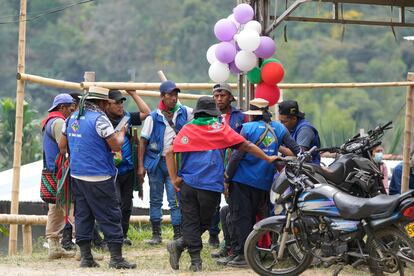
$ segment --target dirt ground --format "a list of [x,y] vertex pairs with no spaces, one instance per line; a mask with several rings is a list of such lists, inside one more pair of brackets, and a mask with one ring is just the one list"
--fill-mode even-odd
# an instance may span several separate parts
[[[74,259],[64,259],[49,261],[47,258],[46,249],[41,252],[34,253],[32,257],[25,257],[21,256],[0,258],[0,275],[5,275],[9,276],[14,275],[71,275],[149,275],[153,276],[168,275],[217,275],[235,275],[239,276],[256,275],[251,269],[238,269],[216,266],[214,260],[209,257],[210,251],[208,248],[204,249],[202,254],[203,262],[203,272],[197,273],[193,273],[188,270],[189,262],[188,254],[184,253],[180,263],[180,271],[175,271],[170,268],[168,261],[168,254],[164,246],[151,247],[145,246],[134,246],[125,250],[125,257],[130,261],[136,262],[138,267],[134,270],[122,271],[108,268],[109,252],[104,252],[104,260],[100,261],[101,267],[97,268],[83,269],[79,268],[79,263]],[[327,269],[311,269],[306,271],[301,275],[308,276],[313,276],[332,275],[333,268]],[[340,275],[345,276],[369,274],[365,271],[358,271],[347,268]],[[414,274],[405,274],[409,276]]]

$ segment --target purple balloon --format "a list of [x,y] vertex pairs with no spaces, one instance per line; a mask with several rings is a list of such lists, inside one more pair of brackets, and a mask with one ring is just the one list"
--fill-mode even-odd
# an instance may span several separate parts
[[214,29],[214,33],[217,38],[221,41],[229,41],[233,39],[233,37],[237,32],[237,28],[235,24],[230,20],[228,19],[221,19],[215,24]]
[[238,69],[234,61],[230,63],[229,64],[229,69],[231,73],[238,74],[242,73],[242,71]]
[[267,36],[261,36],[260,39],[260,44],[258,48],[253,52],[255,53],[257,57],[265,59],[269,58],[273,56],[276,50],[276,46],[274,40]]
[[222,42],[218,44],[215,50],[215,55],[218,61],[219,61],[222,63],[228,63],[233,62],[237,52],[236,49],[236,47],[230,42]]
[[254,13],[254,12],[253,8],[249,5],[245,3],[237,5],[233,10],[233,13],[236,20],[238,22],[241,24],[244,24],[253,19]]

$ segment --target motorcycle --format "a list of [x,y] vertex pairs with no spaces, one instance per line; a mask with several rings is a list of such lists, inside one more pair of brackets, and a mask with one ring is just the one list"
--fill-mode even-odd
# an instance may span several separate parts
[[[357,267],[363,265],[367,266],[374,275],[380,275],[398,272],[404,276],[404,268],[414,264],[414,241],[410,239],[414,234],[414,190],[395,197],[381,194],[371,198],[354,197],[334,186],[326,183],[314,184],[304,172],[304,161],[311,157],[315,147],[296,160],[292,158],[283,158],[279,162],[285,165],[287,180],[278,178],[272,186],[271,195],[271,203],[283,205],[286,211],[286,215],[279,215],[267,218],[257,223],[245,242],[244,254],[248,264],[257,273],[261,275],[298,275],[307,269],[314,259],[319,261],[326,267],[337,265],[334,275],[338,275],[342,268],[347,264]],[[264,248],[259,241],[264,234],[270,236],[271,246]]]
[[381,144],[380,140],[384,134],[384,131],[392,128],[391,126],[392,122],[389,122],[383,126],[379,125],[374,129],[369,131],[367,136],[356,135],[339,147],[323,148],[316,150],[320,152],[329,152],[339,154],[334,162],[327,167],[319,166],[311,163],[303,165],[303,173],[308,176],[313,183],[324,183],[333,185],[342,190],[352,195],[359,197],[373,197],[381,193],[386,193],[382,182],[383,176],[379,168],[372,159],[371,150]]

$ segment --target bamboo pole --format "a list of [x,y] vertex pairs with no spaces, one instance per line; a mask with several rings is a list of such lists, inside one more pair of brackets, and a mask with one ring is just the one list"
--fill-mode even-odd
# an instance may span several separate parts
[[157,72],[159,77],[162,82],[167,81],[167,77],[165,75],[162,70],[160,70]]
[[23,81],[35,83],[47,86],[59,88],[83,91],[83,89],[80,83],[66,81],[53,79],[51,78],[47,78],[39,76],[21,73],[18,73],[16,77],[19,80],[23,80]]
[[23,235],[23,254],[27,256],[31,256],[32,254],[32,229],[31,225],[23,225],[22,229]]
[[[81,90],[89,88],[89,86],[98,86],[110,89],[125,90],[158,90],[161,83],[148,83],[126,82],[86,82],[78,83],[59,80],[29,74],[19,73],[17,75],[17,79],[40,84],[47,86],[70,89],[77,90]],[[282,83],[278,85],[280,89],[314,89],[337,88],[355,88],[386,87],[393,87],[414,86],[414,83],[409,81],[405,81],[401,82],[381,82],[359,83]],[[215,84],[211,83],[177,83],[177,86],[182,90],[211,90]],[[238,88],[238,83],[228,83],[233,88]]]
[[[414,86],[407,86],[406,101],[405,124],[404,134],[403,157],[403,167],[401,183],[401,193],[407,192],[409,188],[410,166],[411,141],[412,137],[412,125],[413,113],[412,115],[413,108]],[[408,73],[407,79],[414,83],[414,73]]]
[[[0,224],[8,224],[31,225],[46,225],[47,221],[47,216],[45,215],[16,215],[4,214],[0,214]],[[137,216],[131,216],[130,219],[130,223],[133,224],[146,223],[150,223],[149,216],[139,215]],[[172,220],[171,219],[169,215],[163,215],[162,219],[163,223],[168,223]]]
[[[14,140],[13,163],[13,175],[12,190],[11,207],[10,214],[18,214],[19,204],[20,169],[21,165],[21,159],[23,120],[24,89],[25,82],[22,80],[17,80],[16,97],[15,135]],[[25,73],[25,63],[26,17],[26,11],[27,9],[26,0],[21,0],[20,3],[19,28],[18,55],[18,60],[17,73]],[[15,255],[17,252],[17,237],[18,225],[11,225],[10,228],[9,245],[8,252],[9,256]]]

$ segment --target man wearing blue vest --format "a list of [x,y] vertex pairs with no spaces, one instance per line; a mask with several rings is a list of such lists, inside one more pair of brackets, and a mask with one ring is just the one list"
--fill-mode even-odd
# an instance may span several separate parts
[[132,210],[133,186],[135,180],[134,169],[135,164],[134,163],[131,141],[132,135],[132,126],[141,125],[141,122],[149,115],[150,110],[146,103],[139,97],[135,91],[127,91],[137,106],[140,112],[132,112],[124,111],[124,102],[126,99],[119,90],[109,90],[109,102],[106,111],[106,113],[114,128],[118,125],[124,116],[128,117],[127,127],[128,131],[125,137],[124,143],[120,152],[115,153],[114,159],[118,172],[116,180],[118,196],[119,196],[121,204],[122,218],[122,227],[124,238],[124,244],[129,245],[133,245],[127,237],[129,222]]
[[161,231],[162,209],[164,189],[165,188],[171,216],[171,221],[174,231],[174,239],[181,237],[181,213],[177,197],[167,171],[165,156],[168,149],[172,144],[175,137],[182,127],[193,118],[192,109],[178,103],[178,94],[180,90],[172,80],[166,80],[160,86],[160,95],[161,99],[158,108],[151,112],[144,122],[141,134],[141,139],[138,162],[138,174],[143,179],[146,173],[148,174],[150,189],[150,208],[149,212],[152,229],[152,238],[147,242],[152,245],[160,244],[162,242]]
[[[268,216],[269,194],[275,172],[275,164],[270,164],[248,153],[245,154],[239,151],[235,151],[226,170],[226,183],[231,183],[229,186],[229,197],[230,219],[232,226],[232,247],[233,255],[226,257],[226,261],[220,260],[220,264],[238,267],[245,267],[247,264],[244,257],[244,244],[256,221],[256,216],[263,218]],[[255,144],[269,156],[277,156],[280,145],[283,144],[292,151],[295,155],[299,153],[299,147],[293,140],[284,126],[278,122],[271,121],[271,114],[268,110],[268,101],[258,98],[250,100],[250,110],[244,113],[251,116],[251,122],[243,124],[241,135],[249,141]]]
[[[179,133],[174,141],[173,146],[167,153],[168,170],[175,187],[181,192],[180,200],[182,205],[183,221],[183,236],[169,243],[167,249],[170,255],[169,261],[171,266],[174,270],[179,269],[179,262],[183,251],[187,248],[191,259],[190,269],[194,272],[202,270],[202,260],[200,254],[202,247],[202,234],[210,227],[212,216],[224,190],[224,150],[228,148],[234,148],[244,152],[248,152],[264,162],[272,162],[276,160],[277,156],[268,156],[254,144],[246,140],[227,125],[222,123],[217,119],[220,114],[212,97],[204,96],[198,99],[194,114],[195,119],[186,125]],[[174,162],[174,153],[178,162]]]
[[[52,105],[48,111],[48,115],[42,122],[43,141],[44,163],[47,169],[52,172],[56,171],[55,161],[59,153],[58,143],[62,135],[62,127],[64,124],[66,118],[75,110],[75,106],[73,98],[68,94],[60,94],[55,97]],[[59,242],[60,234],[65,225],[65,212],[63,208],[55,204],[48,204],[48,211],[46,229],[46,237],[48,240],[48,259],[54,259],[64,257],[73,257],[75,252],[69,252],[62,248]]]
[[[302,151],[306,151],[315,146],[318,148],[321,146],[320,139],[318,132],[314,126],[310,122],[305,119],[305,113],[299,111],[299,107],[297,102],[292,100],[287,100],[279,103],[279,120],[289,131],[291,135],[296,142],[301,148]],[[319,165],[321,160],[319,152],[315,152],[312,156],[312,163]]]
[[99,224],[109,248],[110,256],[109,268],[126,269],[136,268],[135,264],[128,263],[122,256],[123,235],[121,221],[121,212],[115,186],[116,169],[114,162],[113,153],[121,150],[125,137],[126,129],[124,125],[119,131],[115,131],[109,119],[105,113],[108,101],[108,89],[97,87],[90,87],[88,91],[80,100],[79,109],[71,115],[62,129],[63,135],[59,143],[59,147],[62,153],[70,152],[70,169],[72,180],[72,186],[75,203],[75,213],[76,243],[80,246],[81,256],[80,267],[98,267],[91,253],[91,242],[93,238],[93,234],[95,219]]
[[[240,110],[231,105],[232,102],[235,101],[230,85],[226,83],[218,83],[213,86],[213,95],[217,108],[220,110],[221,114],[220,118],[222,123],[228,124],[230,127],[239,134],[243,123],[248,122],[248,116],[246,115]],[[220,242],[219,239],[219,234],[220,230],[219,226],[220,220],[220,202],[217,207],[216,212],[213,217],[212,224],[209,230],[209,245],[213,247],[218,247]],[[230,149],[227,153],[231,153]],[[224,231],[225,227],[222,225]],[[227,236],[225,232],[225,237]]]

